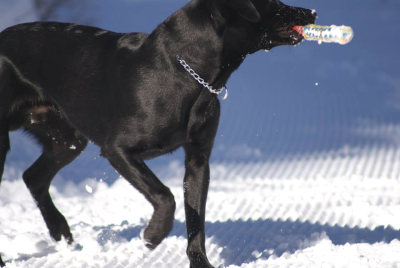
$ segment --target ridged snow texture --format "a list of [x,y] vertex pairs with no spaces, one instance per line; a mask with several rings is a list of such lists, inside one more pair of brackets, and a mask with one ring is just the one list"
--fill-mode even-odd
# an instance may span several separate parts
[[[227,267],[281,267],[400,267],[400,151],[393,149],[371,149],[364,151],[345,150],[341,152],[325,154],[311,154],[303,158],[244,164],[222,163],[212,165],[212,177],[207,208],[206,228],[208,237],[206,244],[210,261],[217,267],[223,264]],[[140,238],[140,232],[149,220],[152,210],[144,198],[121,178],[111,186],[95,180],[88,180],[79,184],[59,180],[50,190],[55,202],[69,221],[76,241],[75,247],[68,247],[64,242],[57,244],[51,240],[40,214],[21,179],[3,181],[0,191],[0,250],[9,267],[57,268],[62,267],[133,267],[153,268],[160,267],[187,267],[182,181],[184,170],[178,162],[173,162],[158,173],[171,188],[177,200],[176,222],[170,235],[155,251],[146,250]],[[7,168],[7,177],[16,176],[11,168]]]

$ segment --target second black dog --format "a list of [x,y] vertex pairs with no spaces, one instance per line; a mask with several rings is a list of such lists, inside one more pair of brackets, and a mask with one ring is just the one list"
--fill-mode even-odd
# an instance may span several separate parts
[[281,45],[294,45],[302,41],[302,37],[292,30],[293,25],[304,25],[315,22],[316,14],[310,10],[288,6],[276,0],[193,0],[175,13],[150,34],[137,33],[121,34],[81,25],[57,23],[34,23],[18,25],[7,29],[0,34],[0,179],[2,174],[6,155],[9,149],[9,131],[22,128],[36,139],[43,147],[43,154],[22,176],[37,203],[52,237],[58,242],[63,237],[72,244],[73,238],[66,220],[54,205],[48,191],[51,182],[56,173],[76,158],[84,149],[89,139],[101,148],[101,153],[122,176],[144,195],[154,208],[154,213],[144,232],[145,243],[150,248],[155,248],[169,233],[173,225],[175,206],[174,198],[169,188],[162,184],[143,161],[168,153],[183,146],[186,154],[185,165],[185,206],[188,241],[187,253],[192,268],[212,267],[206,256],[204,223],[207,194],[209,182],[209,161],[219,121],[220,108],[217,96],[231,75],[239,66],[246,56],[262,49],[268,50]]

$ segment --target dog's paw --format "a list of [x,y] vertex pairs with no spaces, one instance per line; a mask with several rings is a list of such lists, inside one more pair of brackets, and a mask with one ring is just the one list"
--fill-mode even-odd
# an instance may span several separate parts
[[71,245],[74,241],[73,236],[70,231],[70,228],[66,221],[58,224],[51,225],[47,226],[49,227],[50,234],[53,239],[58,242],[61,241],[62,237],[66,240],[69,245]]
[[210,264],[208,262],[206,263],[200,263],[192,264],[191,262],[190,267],[191,268],[216,268]]
[[145,238],[145,234],[146,228],[145,228],[143,229],[142,229],[140,233],[140,237],[143,241],[145,246],[150,249],[152,250],[156,248],[157,246],[158,245],[154,245],[153,242],[150,241]]
[[170,232],[173,228],[174,214],[174,207],[171,211],[167,212],[167,210],[161,210],[154,212],[153,216],[148,225],[144,230],[141,236],[144,241],[146,247],[150,249],[155,249]]
[[169,231],[166,233],[162,231],[160,233],[159,231],[150,229],[151,226],[148,226],[143,232],[142,238],[146,247],[152,250],[156,248],[168,234],[170,232]]
[[151,220],[149,224],[147,227],[144,231],[142,237],[144,241],[146,247],[150,249],[155,249],[170,232],[172,229],[173,225],[173,221],[169,222],[163,221],[165,222],[159,222],[156,224],[152,221]]

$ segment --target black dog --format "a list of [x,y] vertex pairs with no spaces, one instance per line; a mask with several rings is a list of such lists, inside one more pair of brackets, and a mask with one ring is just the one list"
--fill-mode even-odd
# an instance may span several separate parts
[[18,25],[7,29],[0,34],[0,179],[9,146],[9,131],[22,128],[36,139],[43,147],[43,154],[23,175],[23,179],[37,203],[52,237],[58,242],[63,237],[72,244],[73,238],[66,220],[54,205],[48,191],[50,183],[57,172],[72,161],[83,151],[89,139],[101,147],[101,153],[122,176],[144,195],[154,208],[154,213],[144,233],[145,244],[150,248],[155,248],[169,233],[173,225],[175,206],[174,195],[158,179],[146,165],[144,161],[173,151],[183,145],[186,154],[185,165],[185,206],[188,241],[187,253],[192,267],[212,267],[206,256],[204,223],[207,193],[209,182],[209,160],[219,122],[220,108],[217,95],[246,56],[261,49],[268,50],[281,45],[294,45],[302,41],[302,37],[291,29],[295,25],[306,25],[315,21],[316,15],[310,10],[287,6],[277,0],[193,0],[175,13],[150,34],[137,33],[121,34],[73,24],[55,23],[34,23]]

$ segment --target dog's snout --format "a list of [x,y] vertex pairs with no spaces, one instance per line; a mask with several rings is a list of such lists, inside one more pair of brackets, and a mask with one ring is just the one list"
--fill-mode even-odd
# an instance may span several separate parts
[[317,13],[316,10],[312,9],[307,9],[299,8],[298,11],[298,16],[304,25],[311,24],[315,23],[317,17]]
[[300,12],[302,13],[301,15],[304,19],[307,24],[310,24],[315,23],[317,17],[317,13],[315,9],[305,9]]
[[307,12],[310,14],[312,15],[310,16],[317,17],[317,13],[315,9],[307,9]]

